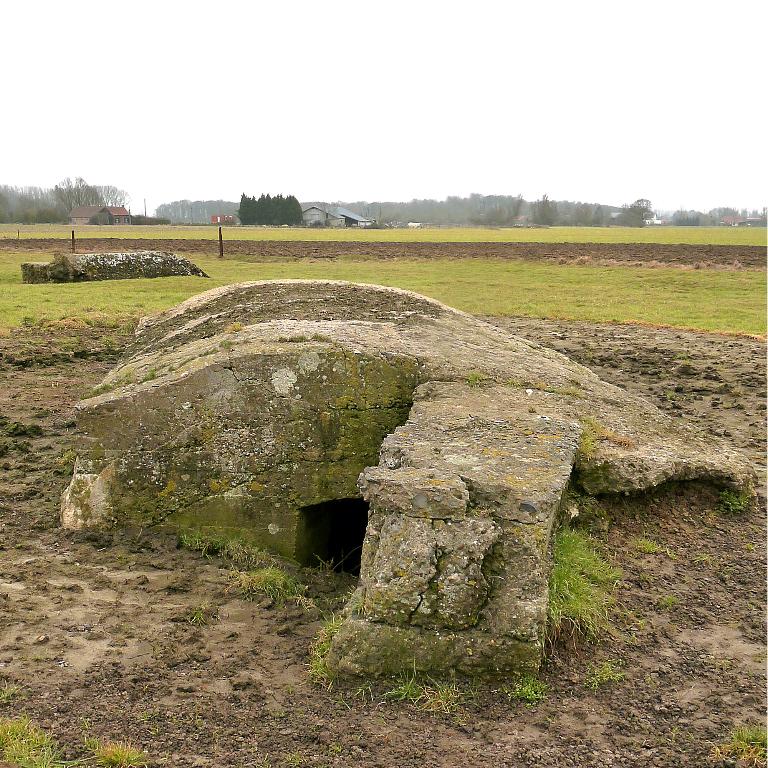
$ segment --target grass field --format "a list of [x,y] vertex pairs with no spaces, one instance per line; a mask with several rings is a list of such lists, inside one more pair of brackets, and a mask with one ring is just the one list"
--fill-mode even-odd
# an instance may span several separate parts
[[19,266],[22,261],[34,260],[36,254],[0,251],[0,328],[70,317],[87,318],[97,322],[132,318],[168,307],[190,296],[220,285],[247,280],[286,278],[324,278],[376,283],[415,290],[470,313],[616,322],[636,322],[694,328],[719,332],[765,334],[766,325],[764,309],[766,298],[765,273],[756,271],[694,270],[572,266],[495,259],[401,260],[381,261],[346,259],[316,261],[259,263],[203,258],[194,259],[213,279],[171,278],[50,285],[22,285]]
[[[766,228],[715,227],[659,227],[637,228],[615,227],[592,228],[586,227],[516,228],[438,228],[377,230],[355,229],[323,229],[268,227],[224,227],[224,238],[228,240],[354,241],[373,242],[531,242],[709,244],[732,245],[766,245]],[[75,226],[76,237],[87,238],[196,239],[218,239],[217,227],[212,226]],[[26,225],[0,224],[0,238],[42,238],[69,238],[73,227],[66,225]]]

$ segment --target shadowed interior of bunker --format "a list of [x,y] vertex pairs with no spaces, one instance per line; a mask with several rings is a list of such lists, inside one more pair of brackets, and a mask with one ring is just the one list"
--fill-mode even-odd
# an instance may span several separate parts
[[300,563],[306,566],[320,566],[325,564],[337,571],[359,575],[362,547],[367,525],[369,504],[361,498],[345,498],[304,507],[300,510],[297,558]]

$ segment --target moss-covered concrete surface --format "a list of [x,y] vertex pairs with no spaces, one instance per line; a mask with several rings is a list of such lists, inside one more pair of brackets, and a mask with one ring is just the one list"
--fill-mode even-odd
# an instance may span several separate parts
[[358,675],[453,669],[491,674],[536,667],[541,657],[546,616],[550,539],[569,486],[593,494],[641,493],[672,480],[706,480],[751,493],[751,473],[732,450],[677,424],[646,401],[609,384],[568,359],[424,297],[397,289],[327,281],[267,281],[221,287],[143,321],[124,359],[77,410],[82,439],[74,478],[61,506],[64,525],[171,525],[225,531],[291,558],[308,558],[302,514],[315,505],[362,495],[370,506],[359,585],[348,607],[346,623],[334,641],[329,661],[337,670]]

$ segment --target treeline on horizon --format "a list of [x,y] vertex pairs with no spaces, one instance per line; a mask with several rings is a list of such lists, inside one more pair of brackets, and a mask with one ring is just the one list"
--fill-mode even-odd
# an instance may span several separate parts
[[[408,202],[334,202],[327,207],[342,206],[385,225],[412,222],[419,222],[443,226],[524,226],[528,224],[547,226],[605,226],[612,224],[627,226],[642,226],[644,218],[653,213],[651,203],[643,198],[622,206],[567,201],[552,201],[545,194],[540,200],[528,201],[519,195],[510,196],[472,194],[468,197],[449,196],[445,200],[415,199]],[[243,198],[240,202],[217,200],[196,201],[180,200],[158,206],[155,214],[179,224],[206,224],[215,215],[237,215]],[[765,217],[765,212],[727,207],[719,207],[706,212],[680,210],[673,215],[671,223],[683,226],[700,226],[717,225],[726,216]],[[251,222],[261,224],[272,222],[261,220]],[[306,207],[306,202],[299,207]]]
[[0,223],[21,223],[25,224],[46,223],[64,223],[68,221],[70,212],[73,208],[83,206],[124,206],[129,198],[125,191],[110,185],[92,185],[79,177],[74,180],[66,178],[52,188],[45,188],[33,186],[27,187],[0,185]]
[[[331,206],[343,206],[382,225],[416,222],[441,226],[518,226],[532,225],[555,226],[605,226],[609,224],[640,227],[652,209],[649,201],[640,199],[622,206],[551,200],[545,195],[539,200],[527,201],[521,195],[513,196],[472,194],[468,197],[450,196],[444,200],[416,199],[406,202],[335,202]],[[92,185],[79,177],[74,180],[67,178],[52,188],[0,185],[0,223],[66,223],[73,208],[87,205],[114,206],[127,204],[128,194],[112,185]],[[180,200],[156,206],[155,217],[132,216],[134,224],[209,224],[212,215],[236,215],[245,224],[301,224],[301,203],[292,195],[250,197],[243,195],[240,202],[220,200]],[[717,226],[726,217],[756,218],[765,227],[766,211],[718,207],[709,211],[679,210],[672,215],[670,223],[680,226]]]

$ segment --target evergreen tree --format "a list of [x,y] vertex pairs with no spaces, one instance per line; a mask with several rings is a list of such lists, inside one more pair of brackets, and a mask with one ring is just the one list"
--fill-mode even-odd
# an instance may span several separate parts
[[286,198],[285,223],[291,225],[299,225],[303,223],[302,207],[296,196],[291,195]]

